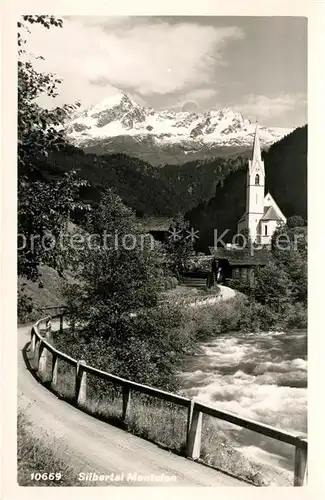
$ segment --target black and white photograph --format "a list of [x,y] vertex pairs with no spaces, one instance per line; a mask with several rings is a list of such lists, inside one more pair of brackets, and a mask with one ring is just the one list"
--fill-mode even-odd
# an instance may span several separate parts
[[257,487],[302,487],[307,485],[307,230],[307,60],[308,18],[295,16],[140,15],[136,16],[23,14],[17,17],[17,293],[18,351],[17,428],[17,484],[21,487]]

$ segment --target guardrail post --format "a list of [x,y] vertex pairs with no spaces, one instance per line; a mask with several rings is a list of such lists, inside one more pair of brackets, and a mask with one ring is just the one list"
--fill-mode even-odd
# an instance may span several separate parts
[[294,486],[301,486],[305,485],[306,481],[307,469],[307,442],[302,440],[302,446],[297,445],[295,449],[295,454],[294,477]]
[[75,400],[77,404],[77,405],[81,405],[85,403],[86,402],[87,392],[87,374],[85,370],[83,369],[82,364],[85,364],[85,361],[81,360],[79,360],[76,369],[75,395]]
[[187,416],[187,430],[186,441],[188,444],[192,419],[194,406],[194,402],[195,401],[191,400],[188,407]]
[[31,352],[34,357],[35,354],[36,340],[36,336],[35,332],[34,327],[32,327],[31,332],[31,342],[30,346],[31,348]]
[[33,360],[33,370],[36,371],[38,370],[39,356],[40,341],[38,337],[35,334],[35,346]]
[[49,318],[46,323],[46,339],[50,341],[51,340],[52,324],[51,318]]
[[202,425],[202,413],[196,409],[196,406],[194,402],[191,422],[187,442],[187,457],[194,459],[198,459],[200,456],[201,441]]
[[40,341],[38,356],[38,365],[37,369],[40,376],[45,376],[46,372],[48,357],[48,351],[42,341]]
[[57,385],[58,377],[58,363],[59,359],[57,355],[53,353],[52,358],[52,379],[51,377],[52,384],[56,386]]
[[60,324],[59,331],[61,335],[63,332],[63,312],[60,316]]
[[122,396],[123,400],[122,405],[122,421],[127,421],[127,418],[128,420],[130,414],[131,392],[130,388],[126,386],[123,386],[122,391]]

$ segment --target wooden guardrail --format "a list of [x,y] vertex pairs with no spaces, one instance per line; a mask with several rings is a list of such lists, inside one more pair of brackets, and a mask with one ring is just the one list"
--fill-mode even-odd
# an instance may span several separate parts
[[[49,311],[63,310],[64,312],[67,308],[67,306],[65,305],[57,305],[53,306],[46,306],[39,309],[44,312]],[[52,316],[53,318],[53,315]]]
[[[251,420],[242,418],[234,414],[222,411],[194,400],[158,389],[131,381],[103,371],[88,365],[82,360],[78,361],[53,347],[49,341],[51,326],[51,315],[38,321],[31,329],[31,349],[33,356],[38,350],[38,355],[35,369],[42,375],[46,372],[49,360],[48,353],[52,354],[51,378],[50,382],[56,385],[58,378],[58,364],[61,359],[75,367],[75,392],[74,399],[77,406],[81,406],[86,402],[87,394],[87,373],[91,374],[122,387],[122,406],[121,417],[122,421],[127,421],[130,413],[131,403],[131,391],[138,392],[187,408],[186,457],[195,460],[200,458],[202,423],[203,414],[222,420],[295,447],[294,476],[294,486],[302,486],[306,484],[308,442],[304,436],[291,433]],[[63,313],[52,316],[52,319],[59,318],[61,330],[63,327]],[[46,339],[41,334],[40,325],[44,324],[46,335]]]
[[56,306],[52,306],[40,308],[42,312],[42,314],[46,314],[50,315],[51,318],[58,318],[60,321],[60,332],[64,331],[63,330],[63,318],[65,313],[67,309],[67,305],[58,305]]

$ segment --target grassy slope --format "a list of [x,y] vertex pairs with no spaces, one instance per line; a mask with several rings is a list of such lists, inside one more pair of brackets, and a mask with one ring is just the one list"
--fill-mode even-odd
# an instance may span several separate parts
[[66,282],[71,282],[72,278],[67,272],[64,279],[54,269],[47,266],[41,266],[40,270],[41,270],[42,275],[39,282],[34,282],[18,276],[18,288],[20,296],[22,291],[26,296],[30,298],[33,305],[33,310],[28,313],[18,311],[18,319],[22,323],[39,319],[41,310],[43,308],[64,305],[65,301],[62,293],[63,287]]
[[[57,444],[44,436],[41,438],[36,438],[33,434],[31,428],[31,424],[23,413],[19,411],[17,426],[17,477],[19,486],[71,486],[80,485],[76,479],[77,475],[69,465],[63,460],[57,456],[56,451]],[[32,473],[48,474],[53,472],[61,474],[61,478],[57,480],[42,479],[36,480],[31,477]]]
[[47,266],[42,266],[41,271],[42,275],[40,279],[43,285],[40,287],[39,282],[33,282],[18,276],[18,284],[21,285],[25,284],[25,291],[32,299],[35,305],[35,307],[40,308],[57,305],[62,305],[64,301],[61,288],[65,280],[53,269]]

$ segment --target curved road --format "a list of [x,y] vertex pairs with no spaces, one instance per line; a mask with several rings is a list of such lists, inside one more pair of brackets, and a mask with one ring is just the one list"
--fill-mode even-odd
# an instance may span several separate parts
[[[122,486],[141,486],[145,485],[156,486],[250,486],[245,483],[207,467],[166,451],[151,443],[92,417],[61,400],[39,383],[27,369],[22,350],[29,341],[30,326],[19,327],[18,336],[18,374],[19,396],[18,404],[32,423],[32,432],[44,439],[55,439],[57,454],[63,458],[76,472],[76,477],[82,472],[87,473],[92,472],[98,474],[124,474],[124,479],[115,482],[109,481],[100,483],[101,486],[109,485]],[[176,476],[176,480],[168,482],[131,482],[126,479],[128,473],[135,473],[143,475],[161,475]],[[93,482],[87,482],[87,485],[97,485]]]
[[214,297],[206,298],[199,299],[197,302],[194,302],[189,304],[190,306],[195,307],[203,305],[212,305],[221,301],[226,301],[234,298],[237,294],[237,292],[233,289],[229,287],[222,285],[217,284],[220,290],[220,291],[218,295]]
[[237,292],[233,289],[224,285],[222,285],[218,284],[218,285],[220,289],[220,300],[228,300],[234,298],[237,294]]

